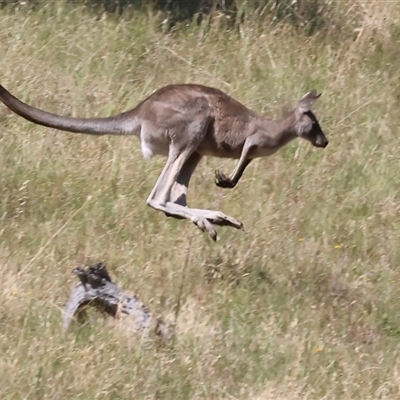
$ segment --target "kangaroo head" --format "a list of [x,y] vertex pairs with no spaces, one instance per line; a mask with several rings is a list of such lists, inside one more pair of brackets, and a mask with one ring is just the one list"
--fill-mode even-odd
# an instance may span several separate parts
[[294,125],[296,133],[298,136],[307,140],[314,146],[324,148],[328,145],[328,141],[323,132],[319,124],[317,119],[311,110],[313,104],[315,100],[319,98],[321,94],[317,94],[315,89],[303,96],[296,106],[294,110],[295,118],[295,123]]

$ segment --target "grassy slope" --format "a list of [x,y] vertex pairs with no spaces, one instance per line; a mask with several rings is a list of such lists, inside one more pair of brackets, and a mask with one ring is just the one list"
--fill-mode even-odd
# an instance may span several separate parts
[[[299,37],[288,26],[271,27],[245,26],[241,35],[212,31],[205,36],[201,28],[187,28],[186,32],[170,36],[159,33],[154,16],[138,16],[125,23],[91,16],[80,11],[46,9],[36,13],[0,11],[1,83],[22,99],[50,111],[81,116],[107,115],[129,108],[157,88],[170,82],[196,82],[219,87],[259,112],[279,118],[282,105],[291,105],[312,87],[324,92],[315,110],[331,144],[323,151],[298,140],[269,159],[259,160],[249,167],[238,187],[231,191],[220,190],[212,184],[214,168],[232,169],[233,160],[206,159],[195,174],[189,194],[192,206],[220,209],[244,221],[247,233],[221,228],[217,245],[188,222],[171,220],[145,206],[145,200],[165,160],[144,161],[136,138],[88,137],[57,132],[28,123],[0,106],[0,319],[0,399],[134,398],[187,399],[205,398],[310,399],[394,399],[400,396],[399,359],[400,323],[399,296],[400,227],[399,100],[399,31],[400,7],[395,3],[370,2],[368,10],[353,9],[342,22],[342,32],[329,39]],[[74,325],[65,337],[60,333],[60,311],[74,282],[71,267],[95,260],[105,260],[114,279],[171,321],[178,298],[182,305],[177,324],[178,341],[169,349],[145,347],[93,313],[89,324],[82,327]]]

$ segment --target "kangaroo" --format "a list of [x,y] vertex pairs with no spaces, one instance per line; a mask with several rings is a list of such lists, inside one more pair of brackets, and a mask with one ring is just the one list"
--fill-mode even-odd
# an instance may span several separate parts
[[154,155],[162,155],[167,157],[167,161],[155,185],[147,199],[147,204],[154,209],[164,212],[167,216],[191,221],[201,230],[208,233],[213,240],[217,240],[217,233],[213,225],[226,226],[243,229],[243,223],[219,211],[189,208],[186,201],[189,182],[193,173],[203,156],[209,156],[238,159],[237,165],[229,176],[219,170],[215,171],[215,183],[220,188],[232,188],[236,186],[245,170],[252,160],[271,155],[296,138],[303,138],[316,147],[325,148],[329,143],[311,109],[315,100],[320,97],[315,89],[305,94],[287,116],[279,120],[269,120],[257,114],[233,98],[218,89],[196,84],[175,84],[160,88],[141,102],[133,109],[114,116],[103,118],[81,118],[65,117],[43,111],[22,102],[0,85],[0,100],[12,111],[31,122],[48,127],[70,132],[97,135],[135,135],[140,139],[143,156],[148,160]]

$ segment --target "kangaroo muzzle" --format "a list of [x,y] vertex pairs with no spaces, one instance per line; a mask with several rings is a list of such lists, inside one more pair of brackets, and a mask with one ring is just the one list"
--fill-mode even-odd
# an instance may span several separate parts
[[322,136],[324,137],[318,137],[315,142],[314,144],[316,147],[325,148],[328,144],[329,142],[326,137]]

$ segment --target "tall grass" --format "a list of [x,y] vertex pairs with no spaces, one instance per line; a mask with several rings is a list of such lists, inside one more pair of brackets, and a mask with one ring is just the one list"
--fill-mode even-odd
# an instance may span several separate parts
[[[221,30],[218,23],[182,26],[169,34],[162,33],[160,16],[149,11],[117,18],[94,14],[58,2],[32,12],[25,8],[0,11],[1,83],[24,101],[44,109],[66,115],[105,116],[131,108],[157,88],[173,82],[194,82],[218,87],[260,113],[277,117],[313,87],[323,92],[315,111],[331,144],[324,150],[315,149],[305,142],[294,142],[269,159],[258,160],[247,169],[239,186],[230,192],[216,188],[212,171],[218,167],[230,170],[235,161],[208,158],[196,170],[189,192],[189,205],[222,210],[244,222],[246,233],[219,227],[219,241],[215,244],[188,222],[170,219],[146,206],[144,202],[164,164],[163,158],[144,162],[136,137],[90,137],[59,132],[33,125],[0,106],[0,268],[0,398],[5,399],[110,399],[395,399],[400,397],[400,335],[399,284],[400,238],[399,75],[400,2],[365,2],[336,4],[342,16],[335,27],[308,38],[288,24],[266,25],[249,20],[237,31]],[[176,343],[161,349],[131,337],[102,316],[92,312],[86,325],[75,324],[66,335],[61,335],[61,309],[74,282],[72,267],[94,261],[105,261],[115,282],[138,295],[153,311],[173,323],[177,303],[181,304],[176,323]]]

